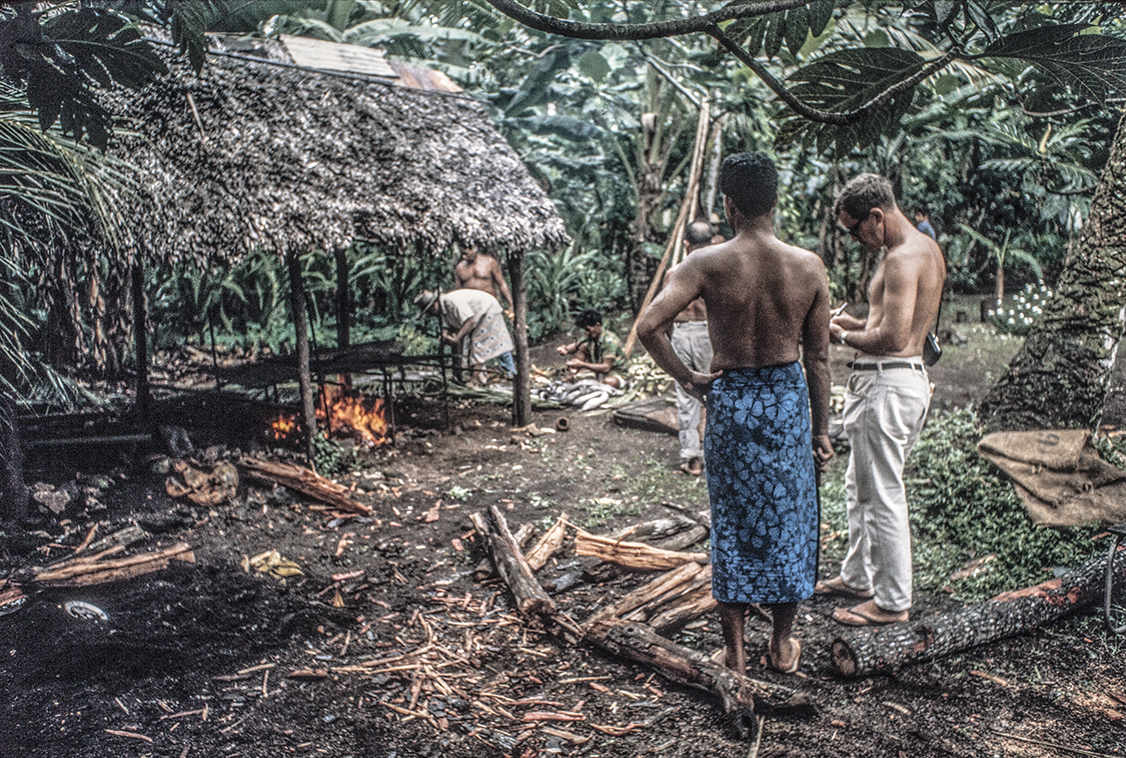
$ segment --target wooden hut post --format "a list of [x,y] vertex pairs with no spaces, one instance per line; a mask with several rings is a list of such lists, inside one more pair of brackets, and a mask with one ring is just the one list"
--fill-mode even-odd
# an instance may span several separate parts
[[287,251],[286,258],[290,281],[290,302],[295,332],[298,376],[301,396],[303,420],[306,433],[306,455],[309,466],[315,470],[314,441],[317,429],[310,369],[310,356],[308,330],[308,324],[305,307],[305,292],[299,260],[295,252]]
[[524,255],[522,250],[516,250],[507,256],[512,292],[514,315],[516,374],[513,387],[513,426],[525,426],[531,422],[531,400],[530,363],[527,333],[527,305],[523,267]]
[[334,251],[336,267],[337,286],[336,291],[337,347],[342,348],[350,348],[350,332],[351,300],[348,275],[347,249],[343,247],[337,247]]
[[145,298],[143,265],[139,253],[131,269],[131,281],[137,378],[136,379],[136,402],[135,411],[138,422],[142,425],[147,423],[150,413],[150,405],[148,371],[147,320],[147,310]]

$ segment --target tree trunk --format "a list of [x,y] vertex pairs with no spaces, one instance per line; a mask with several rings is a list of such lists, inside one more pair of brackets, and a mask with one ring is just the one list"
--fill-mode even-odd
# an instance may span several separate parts
[[[1104,591],[1104,575],[1108,558],[1102,557],[1091,561],[1062,578],[1051,580],[1036,586],[1002,594],[988,601],[924,619],[916,619],[879,628],[869,628],[835,640],[832,644],[832,657],[835,668],[843,676],[859,676],[953,653],[1027,631],[1062,617],[1098,600]],[[1119,550],[1115,564],[1114,581],[1119,587],[1126,579],[1126,551]]]
[[29,495],[23,476],[23,457],[20,440],[15,401],[7,392],[0,390],[0,518],[16,520],[26,517]]
[[147,304],[145,299],[143,265],[138,251],[136,261],[131,269],[134,331],[136,355],[136,414],[139,424],[143,426],[147,423],[150,413],[150,394],[148,376],[147,313]]
[[1072,257],[1064,269],[1051,300],[1044,307],[1044,315],[1009,366],[1005,376],[991,388],[980,407],[979,417],[988,431],[1045,428],[1098,428],[1126,315],[1126,278],[1120,274],[1126,266],[1126,117],[1119,124],[1111,152],[1092,202],[1090,215]]
[[303,420],[306,433],[306,455],[309,466],[315,471],[314,439],[317,432],[317,427],[310,369],[310,355],[307,319],[305,305],[305,290],[298,258],[295,252],[287,252],[286,258],[290,281],[290,303],[295,331],[297,367],[301,398]]
[[530,363],[527,333],[527,302],[524,277],[524,256],[522,251],[512,253],[507,257],[513,302],[514,316],[516,376],[513,387],[513,426],[525,426],[531,422],[531,396]]
[[1005,286],[1005,278],[1003,263],[1003,259],[998,258],[996,267],[995,288],[995,302],[999,304],[1003,301]]

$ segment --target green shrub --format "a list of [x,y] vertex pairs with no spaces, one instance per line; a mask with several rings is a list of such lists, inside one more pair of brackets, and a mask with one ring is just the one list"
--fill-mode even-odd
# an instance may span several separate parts
[[317,472],[325,477],[350,472],[357,462],[357,456],[354,448],[346,448],[322,434],[317,434],[313,439],[314,457]]

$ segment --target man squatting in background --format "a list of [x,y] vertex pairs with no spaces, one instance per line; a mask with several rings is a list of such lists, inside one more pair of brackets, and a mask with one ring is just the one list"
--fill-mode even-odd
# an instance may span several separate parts
[[[825,466],[834,454],[827,432],[830,383],[828,363],[829,289],[824,264],[816,254],[781,242],[774,234],[773,217],[777,193],[777,171],[767,155],[742,153],[724,159],[719,177],[726,215],[736,234],[731,240],[695,251],[671,273],[668,284],[642,315],[638,334],[656,362],[688,391],[706,399],[708,419],[705,444],[707,482],[712,516],[711,547],[714,597],[718,600],[729,668],[745,672],[744,617],[749,603],[765,604],[772,616],[772,635],[763,664],[790,674],[800,666],[801,643],[791,632],[798,602],[813,594],[818,550],[818,514],[814,464]],[[711,374],[690,370],[677,356],[666,333],[675,316],[699,296],[705,301],[714,355]]]

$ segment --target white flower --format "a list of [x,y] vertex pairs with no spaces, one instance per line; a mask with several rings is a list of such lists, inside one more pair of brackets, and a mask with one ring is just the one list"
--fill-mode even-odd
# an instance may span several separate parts
[[1014,319],[1011,317],[1010,317],[1007,322],[1010,325],[1014,325],[1015,323]]

